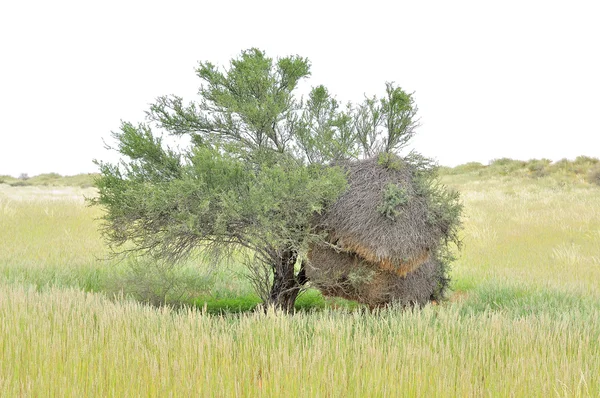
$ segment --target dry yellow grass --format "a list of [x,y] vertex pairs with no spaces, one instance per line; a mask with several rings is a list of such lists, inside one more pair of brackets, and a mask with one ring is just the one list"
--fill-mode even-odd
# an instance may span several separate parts
[[326,312],[292,315],[253,313],[234,318],[210,316],[194,310],[176,312],[148,307],[133,303],[109,301],[97,295],[55,288],[41,292],[22,286],[3,286],[0,290],[0,350],[3,358],[0,368],[0,392],[5,396],[355,396],[511,396],[596,396],[600,390],[597,378],[600,365],[597,342],[600,320],[597,313],[587,313],[581,309],[557,317],[549,314],[515,317],[496,311],[468,314],[462,312],[459,304],[428,308],[414,312],[386,311],[375,314]]
[[503,177],[460,182],[448,177],[447,182],[459,189],[463,194],[466,210],[464,237],[465,248],[454,270],[454,276],[459,284],[466,279],[481,284],[488,280],[495,282],[505,280],[512,284],[523,283],[529,288],[542,288],[597,297],[600,301],[600,267],[597,262],[600,251],[600,188],[582,183],[565,184],[551,178],[539,180]]

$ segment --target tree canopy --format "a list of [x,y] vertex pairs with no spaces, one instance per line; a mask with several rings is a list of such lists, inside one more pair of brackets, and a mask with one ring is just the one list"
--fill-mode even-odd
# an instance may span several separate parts
[[[265,301],[290,310],[298,293],[307,280],[302,262],[311,243],[323,240],[323,232],[314,220],[347,189],[346,172],[338,166],[340,162],[372,157],[381,153],[397,154],[413,136],[418,125],[417,110],[413,96],[392,83],[386,83],[382,98],[369,97],[359,104],[342,104],[323,86],[314,86],[305,99],[297,95],[299,83],[310,76],[310,61],[295,55],[272,60],[263,51],[253,48],[242,52],[224,68],[208,62],[200,62],[196,72],[201,81],[198,101],[189,103],[177,96],[159,96],[147,112],[147,121],[137,124],[125,121],[113,135],[121,160],[116,164],[98,161],[101,176],[97,181],[99,196],[92,202],[105,208],[103,233],[115,253],[141,254],[177,262],[198,249],[215,257],[232,252],[244,252],[257,289]],[[185,137],[186,143],[176,146],[165,144],[165,137]]]

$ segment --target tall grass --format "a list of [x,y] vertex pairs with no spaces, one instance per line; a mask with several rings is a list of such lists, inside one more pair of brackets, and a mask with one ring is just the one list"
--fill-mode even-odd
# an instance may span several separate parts
[[86,291],[104,292],[110,295],[125,292],[143,301],[157,303],[190,300],[195,297],[190,295],[204,293],[212,275],[206,267],[199,267],[192,261],[173,267],[165,267],[161,264],[131,260],[112,259],[99,234],[97,220],[101,214],[100,209],[87,207],[84,198],[96,194],[94,189],[35,187],[0,188],[0,280],[13,283],[35,284],[40,289],[48,286],[77,287]]
[[55,288],[41,292],[22,286],[3,286],[0,290],[0,393],[4,396],[292,396],[479,396],[483,395],[506,396],[596,396],[600,394],[598,342],[600,330],[599,306],[588,299],[566,313],[544,311],[526,316],[514,316],[503,311],[468,312],[458,303],[442,307],[427,307],[419,311],[388,310],[372,314],[326,311],[288,316],[276,313],[250,313],[237,317],[211,316],[197,310],[175,311],[144,306],[138,303],[109,301],[97,295]]
[[540,180],[500,177],[456,182],[449,176],[445,181],[461,191],[466,209],[464,240],[465,248],[454,268],[454,278],[459,289],[489,284],[516,285],[526,285],[528,289],[547,289],[572,292],[600,299],[600,264],[598,260],[600,255],[600,188],[591,185],[574,182],[565,184],[550,177]]
[[0,190],[0,277],[15,282],[45,284],[51,283],[69,286],[73,285],[82,286],[89,285],[91,290],[107,266],[100,261],[108,255],[100,238],[95,220],[100,214],[98,209],[92,209],[85,206],[83,194],[94,195],[94,190],[82,190],[74,188],[58,189],[35,187],[9,187]]
[[[444,175],[444,182],[462,191],[466,211],[463,249],[453,270],[454,292],[448,303],[407,311],[395,308],[375,313],[323,305],[323,300],[312,293],[306,296],[309,310],[292,316],[260,312],[215,316],[202,309],[203,300],[197,299],[198,307],[176,310],[148,306],[126,298],[112,298],[114,277],[123,271],[122,264],[97,260],[107,255],[97,231],[98,209],[85,207],[80,194],[92,195],[94,191],[68,188],[0,186],[0,396],[600,396],[600,188],[572,175],[521,176],[496,174],[481,176],[472,171]],[[232,278],[232,273],[217,274],[207,294],[231,301],[251,294],[248,285]]]

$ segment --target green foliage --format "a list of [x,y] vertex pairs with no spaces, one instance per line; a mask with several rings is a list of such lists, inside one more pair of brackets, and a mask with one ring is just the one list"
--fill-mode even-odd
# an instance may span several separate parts
[[17,179],[11,176],[7,175],[0,175],[0,184],[9,184],[16,181]]
[[6,175],[0,175],[0,184],[7,184],[15,180],[14,177]]
[[57,173],[48,173],[44,174],[41,174],[37,176],[35,176],[39,179],[45,179],[49,180],[53,179],[57,179],[61,178],[61,175]]
[[584,175],[588,173],[594,166],[598,164],[599,159],[585,156],[579,156],[573,161],[566,159],[562,159],[552,165],[551,167],[555,173],[559,173],[565,175],[573,174],[576,175]]
[[362,104],[358,105],[354,113],[354,123],[357,138],[361,152],[366,157],[371,157],[383,152],[395,153],[401,150],[415,134],[415,129],[420,125],[416,116],[418,110],[412,95],[405,92],[399,87],[395,87],[393,83],[387,82],[386,87],[386,95],[380,99],[376,97],[367,97]]
[[332,97],[326,88],[322,85],[315,88],[310,92],[298,124],[297,139],[298,152],[307,158],[308,162],[312,164],[316,163],[323,164],[330,162],[335,162],[352,157],[358,157],[359,151],[356,132],[353,128],[352,106],[347,105],[345,110],[340,110],[340,105],[336,99]]
[[393,83],[388,82],[386,85],[386,95],[381,101],[382,110],[384,118],[384,124],[387,131],[387,138],[386,136],[384,151],[390,153],[395,152],[404,147],[415,134],[415,130],[419,124],[416,116],[418,109],[414,102],[412,95],[405,92],[400,87],[394,87]]
[[500,159],[495,159],[491,161],[489,167],[496,170],[501,175],[507,175],[521,169],[526,166],[526,162],[507,158],[502,158]]
[[453,168],[446,167],[440,168],[440,174],[448,175],[452,175],[478,172],[487,167],[478,162],[470,162],[465,164],[459,165]]
[[383,195],[383,199],[381,204],[378,208],[379,213],[383,215],[391,221],[395,221],[397,216],[401,213],[400,207],[408,202],[410,198],[405,189],[404,189],[396,184],[391,183],[387,184]]
[[579,166],[587,167],[594,166],[600,163],[600,159],[586,156],[579,156],[573,161],[574,165]]
[[598,185],[600,186],[600,164],[598,164],[591,169],[590,170],[588,176],[588,181],[593,184]]
[[[225,297],[201,296],[197,298],[192,302],[195,307],[200,308],[210,314],[216,314],[221,315],[246,313],[254,311],[261,305],[261,300],[256,294],[248,293],[242,295]],[[322,311],[332,307],[339,309],[354,310],[358,308],[358,303],[340,298],[332,299],[325,299],[318,290],[313,289],[309,289],[298,296],[295,305],[295,311],[309,312],[313,313],[318,311]]]
[[70,176],[63,176],[57,183],[57,185],[68,186],[75,186],[83,188],[88,188],[94,186],[94,181],[99,175],[95,173],[88,173],[86,174],[81,174]]
[[19,187],[32,185],[30,179],[30,178],[27,173],[21,173],[18,178],[16,178],[9,176],[2,176],[0,179],[0,183],[6,183],[13,187]]
[[31,186],[31,183],[25,180],[15,180],[17,181],[10,182],[9,185],[13,187]]
[[253,150],[268,149],[283,153],[289,151],[291,142],[294,138],[298,112],[301,108],[301,103],[295,98],[293,93],[300,81],[310,75],[310,65],[307,59],[294,56],[279,59],[275,62],[256,48],[242,52],[240,58],[232,60],[230,68],[224,72],[209,62],[201,62],[196,72],[204,83],[199,90],[200,101],[186,106],[180,97],[160,97],[148,113],[149,119],[173,135],[189,135],[196,146],[206,145],[223,147],[227,144],[234,144],[226,149],[231,152],[235,148],[242,155],[252,155]]
[[260,305],[261,301],[257,295],[253,294],[249,294],[244,296],[232,297],[216,298],[208,296],[206,297],[200,297],[193,301],[194,306],[204,309],[208,314],[232,314],[248,312],[255,310]]
[[387,152],[383,152],[378,155],[378,164],[392,170],[400,171],[403,168],[404,164],[400,158],[396,155],[392,153]]
[[[462,223],[461,218],[463,210],[463,206],[460,200],[460,193],[454,189],[450,189],[438,181],[434,174],[427,173],[423,173],[417,176],[415,183],[415,194],[427,203],[427,213],[426,218],[429,225],[439,229],[445,238],[447,250],[448,243],[452,242],[459,247],[461,246],[459,233]],[[449,263],[452,261],[444,255],[442,259],[447,258],[442,262]]]
[[549,167],[552,162],[548,159],[543,159],[539,160],[533,159],[528,162],[526,167],[529,171],[531,176],[538,178],[544,177],[550,174]]
[[28,181],[31,185],[43,185],[41,186],[51,185],[56,181],[60,180],[62,178],[59,174],[55,173],[48,173],[46,174],[41,174],[30,178]]
[[[450,245],[446,244],[439,247],[433,255],[437,266],[435,270],[436,273],[435,278],[436,286],[431,296],[431,300],[438,302],[441,302],[447,300],[452,280],[450,276],[452,263],[457,260],[456,255]],[[457,240],[459,246],[462,244]]]
[[[132,239],[143,243],[143,250],[154,257],[175,260],[183,258],[196,247],[202,246],[223,250],[230,244],[254,249],[279,247],[283,245],[299,245],[311,235],[310,220],[312,213],[321,211],[325,204],[331,202],[345,186],[344,176],[337,168],[310,167],[299,167],[292,161],[256,168],[228,154],[208,148],[195,148],[188,156],[189,164],[181,168],[180,178],[147,183],[149,166],[130,170],[121,178],[117,175],[107,175],[99,180],[100,195],[97,202],[115,210],[105,217],[111,227],[105,230],[112,243],[119,246]],[[103,173],[113,172],[109,165],[103,165]]]
[[[254,254],[252,263],[271,266],[274,286],[281,282],[281,291],[293,291],[285,282],[297,287],[303,283],[298,269],[294,270],[296,260],[303,257],[312,242],[322,239],[322,233],[313,222],[315,216],[331,205],[346,188],[345,174],[335,163],[386,152],[393,153],[403,148],[414,133],[417,109],[412,96],[391,83],[386,83],[386,94],[382,99],[370,98],[354,109],[350,104],[342,107],[323,85],[313,88],[305,102],[297,98],[295,91],[300,81],[310,76],[310,62],[298,55],[274,60],[258,49],[245,50],[225,68],[201,61],[196,71],[202,81],[197,102],[186,104],[177,96],[160,96],[147,113],[148,123],[123,122],[119,131],[113,133],[115,148],[124,159],[118,164],[98,162],[101,174],[96,183],[100,195],[91,202],[105,208],[103,232],[114,252],[147,255],[156,260],[180,261],[199,248],[217,258],[243,248]],[[165,134],[174,138],[186,136],[190,145],[175,149],[168,147],[162,139]],[[275,281],[285,273],[288,282]]]
[[162,261],[157,261],[147,258],[129,258],[127,266],[123,271],[112,276],[106,283],[106,290],[114,294],[122,294],[148,304],[157,306],[164,305],[176,305],[189,302],[194,298],[207,293],[212,284],[211,273],[203,273],[198,270],[184,264],[173,265]]

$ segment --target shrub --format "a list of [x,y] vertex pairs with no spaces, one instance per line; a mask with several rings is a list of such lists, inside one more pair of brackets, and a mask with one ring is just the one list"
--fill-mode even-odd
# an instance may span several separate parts
[[407,204],[410,199],[409,196],[404,188],[397,185],[398,184],[388,183],[383,194],[383,202],[377,209],[379,213],[383,215],[390,220],[395,221],[396,217],[400,214],[401,210],[398,208],[401,206]]
[[577,165],[592,166],[596,165],[600,163],[600,159],[586,156],[579,156],[575,159],[574,164]]
[[565,158],[564,158],[560,160],[556,162],[555,162],[551,165],[551,169],[555,172],[559,172],[565,174],[573,173],[574,171],[573,162],[572,162]]
[[585,174],[590,173],[593,168],[599,163],[599,159],[586,156],[578,156],[573,163],[573,169],[576,174]]
[[539,160],[537,159],[533,159],[527,162],[527,168],[530,172],[530,176],[537,178],[544,177],[550,174],[548,168],[551,164],[551,160],[547,159],[543,159]]
[[455,172],[454,174],[454,169],[450,167],[446,166],[439,166],[438,171],[439,176],[450,175],[456,174]]
[[57,182],[62,178],[59,174],[55,173],[47,173],[45,174],[41,174],[30,178],[29,182],[33,185],[42,185],[46,186],[51,185],[56,185]]
[[522,169],[526,166],[527,162],[512,159],[508,158],[502,158],[500,159],[495,159],[490,162],[490,167],[495,170],[502,175],[507,175],[515,172]]
[[61,178],[61,185],[72,186],[77,186],[83,188],[88,188],[94,186],[94,179],[100,175],[92,173],[87,174],[81,174],[70,176],[66,176]]
[[590,170],[588,174],[588,178],[587,179],[589,183],[594,184],[600,186],[600,164],[598,164]]
[[130,257],[126,269],[121,274],[114,276],[107,287],[107,291],[131,297],[137,300],[154,306],[171,305],[176,306],[189,303],[192,299],[207,293],[211,285],[211,275],[199,273],[197,269],[179,264],[175,265],[163,261],[159,261],[141,257]]
[[478,162],[470,162],[465,164],[459,165],[457,166],[452,169],[452,174],[460,174],[473,172],[477,171],[481,171],[481,170],[486,167],[482,164]]
[[18,181],[10,182],[9,184],[10,186],[15,187],[25,186],[29,186],[32,185],[28,182],[23,180],[16,180]]
[[391,153],[384,152],[378,155],[378,163],[379,165],[389,169],[398,171],[402,169],[403,163],[401,159],[397,156]]

